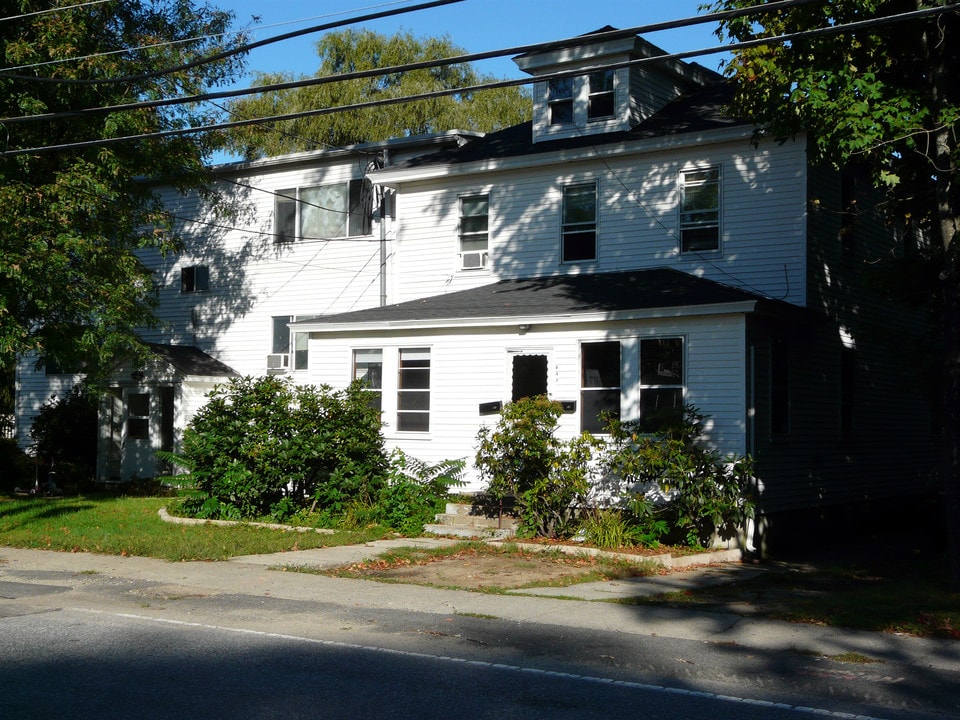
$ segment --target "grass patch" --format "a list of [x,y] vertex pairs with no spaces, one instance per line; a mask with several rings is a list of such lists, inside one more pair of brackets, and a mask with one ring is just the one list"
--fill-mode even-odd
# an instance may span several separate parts
[[880,663],[883,661],[855,652],[848,652],[828,657],[828,659],[843,663],[858,664],[867,664]]
[[174,561],[197,560],[223,560],[233,557],[366,542],[384,536],[383,528],[336,533],[332,535],[287,532],[250,526],[180,525],[163,522],[158,515],[158,510],[171,501],[168,497],[126,497],[111,495],[97,495],[66,498],[0,498],[0,546],[127,556],[144,556]]
[[743,612],[753,616],[828,626],[960,640],[960,595],[952,585],[945,563],[934,558],[911,558],[902,562],[858,562],[848,565],[814,564],[784,565],[758,577],[727,584],[645,598],[635,598],[632,603],[688,607],[729,612]]

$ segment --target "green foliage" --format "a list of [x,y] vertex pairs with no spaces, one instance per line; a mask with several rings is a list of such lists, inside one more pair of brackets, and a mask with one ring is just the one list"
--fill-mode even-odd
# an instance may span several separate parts
[[[530,117],[530,99],[527,90],[515,87],[460,93],[411,102],[313,116],[283,122],[283,133],[257,124],[231,131],[231,146],[249,158],[313,149],[319,145],[340,146],[456,129],[488,132],[524,121]],[[466,62],[447,66],[384,74],[244,97],[230,102],[231,115],[243,118],[265,117],[317,108],[329,108],[471,86],[489,82],[495,78],[480,74]],[[416,37],[407,31],[387,36],[368,30],[343,30],[324,35],[316,44],[320,63],[316,76],[322,78],[407,64],[432,61],[464,54],[448,37]],[[259,86],[295,80],[294,76],[260,74],[254,84]]]
[[704,416],[694,408],[687,406],[681,423],[659,436],[643,435],[637,432],[635,423],[614,421],[610,423],[611,438],[603,462],[604,472],[621,483],[620,503],[646,545],[668,534],[678,534],[683,541],[692,546],[708,545],[715,533],[722,537],[733,537],[754,512],[751,498],[752,463],[748,457],[727,458],[695,442],[702,435]]
[[338,392],[328,387],[298,386],[278,377],[242,378],[216,389],[185,431],[181,464],[187,467],[197,493],[187,507],[199,517],[237,519],[271,516],[281,521],[305,509],[334,515],[342,513],[354,500],[374,498],[385,482],[386,460],[378,412],[370,405],[368,393],[358,383]]
[[586,433],[567,442],[557,439],[555,432],[562,409],[559,403],[540,396],[532,398],[524,398],[506,405],[495,428],[483,427],[479,432],[476,465],[488,485],[486,496],[481,502],[495,505],[506,501],[511,503],[520,521],[520,534],[550,537],[564,536],[571,531],[575,508],[589,492],[589,464],[597,447],[597,441]]
[[59,488],[74,491],[93,483],[96,467],[98,436],[98,402],[96,392],[81,384],[73,387],[69,393],[62,397],[53,397],[42,406],[30,430],[30,436],[33,441],[35,455],[42,466],[40,470],[42,481],[46,480],[49,472],[55,473],[52,478]]
[[396,449],[390,456],[390,466],[387,483],[381,488],[374,516],[378,522],[408,536],[416,536],[423,532],[424,525],[433,521],[436,514],[442,512],[452,489],[462,484],[462,475],[465,465],[464,460],[448,460],[432,465]]
[[[173,219],[164,213],[146,177],[173,183],[178,189],[202,186],[207,175],[202,163],[218,142],[214,134],[143,139],[101,147],[76,148],[59,152],[14,154],[17,150],[147,133],[211,121],[219,111],[196,104],[55,119],[5,123],[4,154],[0,163],[0,355],[33,353],[62,367],[81,367],[92,373],[138,344],[134,329],[152,324],[155,301],[151,272],[136,255],[140,248],[174,249],[178,240],[169,232]],[[143,99],[191,94],[226,81],[239,69],[238,56],[179,69],[173,69],[233,46],[238,40],[225,34],[232,16],[191,0],[111,1],[39,14],[36,3],[15,3],[0,25],[4,72],[0,77],[0,116],[7,118],[80,110]]]
[[37,468],[34,458],[29,457],[25,452],[18,447],[16,439],[0,438],[0,491],[10,492],[19,487],[22,488],[33,487],[37,474]]

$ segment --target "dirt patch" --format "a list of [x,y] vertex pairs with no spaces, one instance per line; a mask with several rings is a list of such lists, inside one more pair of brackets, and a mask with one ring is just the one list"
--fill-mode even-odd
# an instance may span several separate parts
[[400,557],[383,556],[379,559],[353,565],[336,573],[353,577],[476,590],[495,590],[554,585],[561,586],[587,581],[619,578],[653,573],[659,570],[653,566],[635,563],[605,561],[601,558],[564,555],[559,553],[529,552],[512,552],[471,548],[456,553],[434,557],[424,554],[413,553]]

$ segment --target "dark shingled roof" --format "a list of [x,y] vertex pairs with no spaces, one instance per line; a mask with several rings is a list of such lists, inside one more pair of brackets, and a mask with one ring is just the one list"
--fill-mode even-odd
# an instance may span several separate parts
[[734,85],[727,81],[718,81],[692,91],[673,100],[656,113],[630,130],[534,142],[531,121],[503,129],[469,141],[459,148],[450,148],[408,160],[391,168],[415,168],[449,164],[453,165],[483,160],[533,155],[563,150],[592,147],[693,132],[702,132],[747,124],[744,120],[729,116],[727,108],[733,97]]
[[194,346],[147,343],[152,353],[156,355],[168,363],[181,373],[188,376],[221,376],[232,377],[238,375],[233,369]]
[[382,323],[412,321],[461,320],[541,316],[558,316],[599,312],[609,313],[648,309],[719,304],[763,300],[759,295],[669,268],[659,268],[638,271],[572,275],[505,280],[479,287],[387,306],[321,317],[315,321],[324,324]]

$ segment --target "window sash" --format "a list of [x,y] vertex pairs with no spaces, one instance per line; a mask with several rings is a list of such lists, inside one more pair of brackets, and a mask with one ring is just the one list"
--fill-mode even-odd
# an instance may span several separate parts
[[561,124],[573,122],[573,104],[574,78],[561,78],[549,80],[547,92],[550,117],[550,124]]
[[621,415],[621,345],[619,341],[581,343],[581,430],[594,433],[604,433],[608,429],[601,415],[607,414],[617,419]]
[[593,183],[564,186],[562,198],[562,246],[561,250],[562,262],[570,262],[596,260],[597,184]]
[[398,431],[423,432],[429,431],[430,407],[430,350],[426,348],[399,349],[397,407],[397,427]]
[[615,99],[614,72],[610,70],[606,70],[589,74],[589,87],[587,113],[588,120],[611,117],[615,115]]
[[283,190],[278,191],[275,203],[275,238],[278,243],[292,242],[299,239],[325,239],[369,235],[372,230],[372,190],[367,179],[355,179],[345,182]]
[[689,170],[681,172],[680,230],[681,234],[681,252],[719,250],[720,196],[720,166],[711,167]]
[[682,338],[646,338],[640,340],[640,393],[639,426],[640,431],[653,433],[662,431],[666,426],[677,423],[683,419],[685,384],[684,345]]
[[484,195],[460,197],[460,213],[459,232],[460,252],[482,251],[488,249],[489,211],[489,195]]

